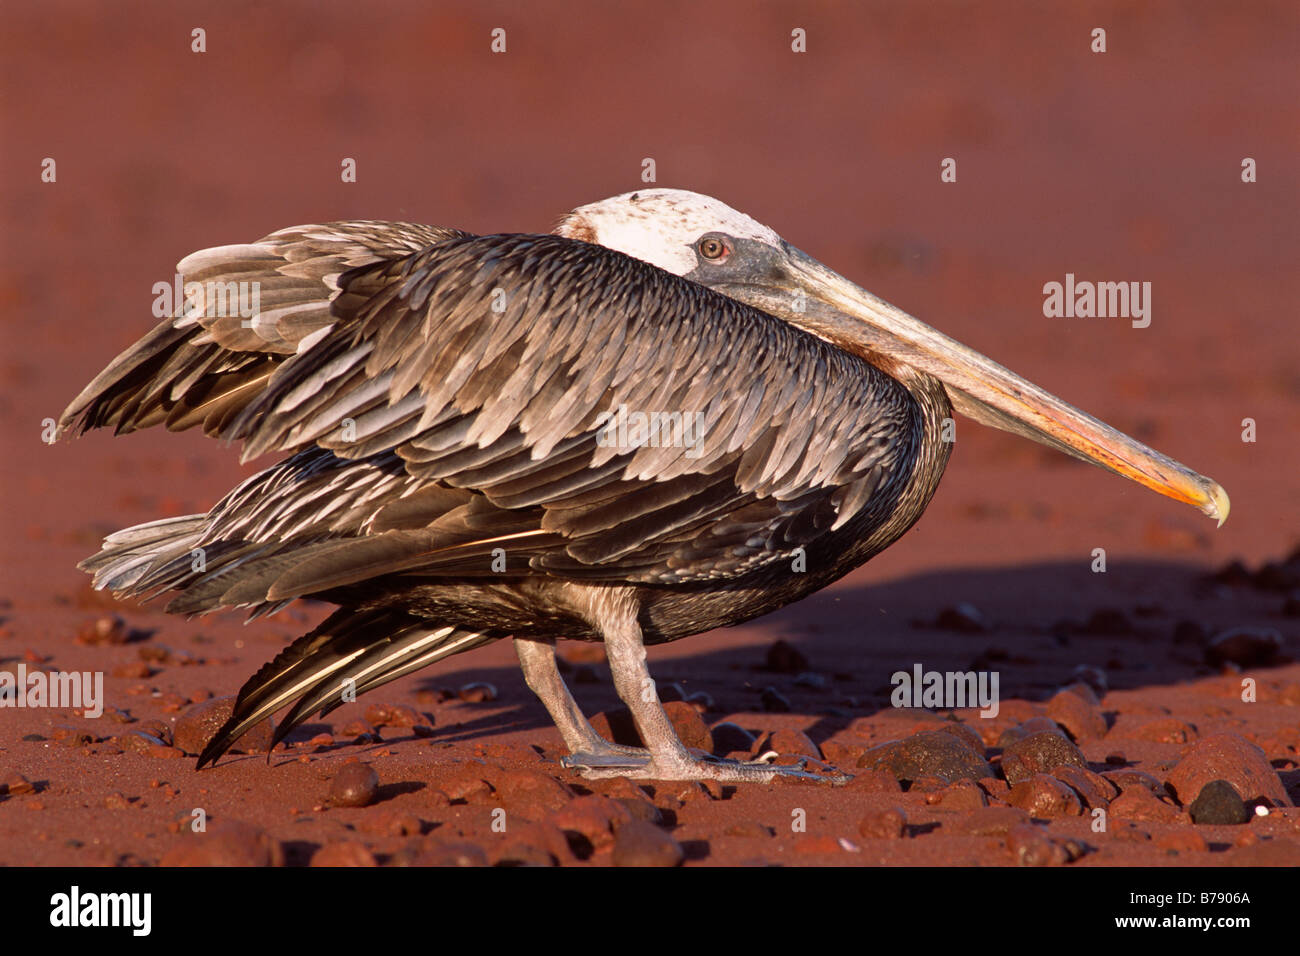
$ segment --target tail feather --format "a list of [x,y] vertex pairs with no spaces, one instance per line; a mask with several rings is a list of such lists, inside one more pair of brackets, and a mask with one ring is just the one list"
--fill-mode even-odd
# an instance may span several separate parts
[[163,519],[127,528],[109,535],[104,541],[101,551],[80,562],[79,568],[93,574],[95,589],[107,588],[119,596],[138,595],[153,588],[147,581],[164,568],[180,562],[186,567],[190,566],[189,555],[200,539],[207,520],[207,515],[190,515]]
[[337,611],[309,633],[296,641],[249,679],[239,693],[232,714],[200,755],[198,768],[214,762],[251,727],[287,705],[296,704],[273,735],[276,744],[320,707],[325,714],[344,702],[343,691],[346,686],[360,694],[442,658],[490,642],[496,638],[451,627],[439,627],[403,611],[386,609],[357,610],[344,608]]

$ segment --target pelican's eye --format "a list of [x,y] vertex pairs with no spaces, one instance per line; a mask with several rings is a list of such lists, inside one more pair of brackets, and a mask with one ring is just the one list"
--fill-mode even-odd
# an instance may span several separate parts
[[697,245],[698,252],[704,259],[715,262],[724,260],[730,252],[729,246],[723,239],[716,236],[707,236],[700,239]]

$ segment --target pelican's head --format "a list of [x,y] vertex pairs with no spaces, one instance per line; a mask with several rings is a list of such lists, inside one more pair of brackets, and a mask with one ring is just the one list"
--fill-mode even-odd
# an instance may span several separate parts
[[713,198],[682,190],[654,188],[628,193],[574,209],[554,230],[560,235],[597,244],[639,259],[769,313],[895,374],[902,368],[940,380],[956,410],[981,423],[1020,434],[1128,478],[1162,494],[1194,506],[1223,523],[1230,509],[1227,494],[1217,483],[1108,426],[859,287],[786,242],[770,228]]

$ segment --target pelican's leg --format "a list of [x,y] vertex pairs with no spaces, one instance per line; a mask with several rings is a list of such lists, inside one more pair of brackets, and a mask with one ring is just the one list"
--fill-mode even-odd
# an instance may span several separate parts
[[590,766],[606,762],[614,762],[620,765],[649,763],[649,753],[644,749],[617,744],[606,740],[595,731],[575,701],[559,673],[555,659],[553,642],[549,640],[530,640],[515,638],[515,646],[527,685],[540,699],[551,716],[572,756],[561,761],[567,766]]
[[646,779],[673,780],[704,780],[767,782],[779,776],[791,776],[842,784],[848,777],[813,774],[798,767],[776,766],[761,762],[739,762],[695,755],[682,744],[660,702],[655,684],[648,672],[641,630],[634,613],[622,613],[607,621],[602,629],[614,684],[619,695],[629,708],[641,738],[648,746],[650,760],[644,764],[615,766],[612,761],[584,768],[584,776],[594,779],[618,776]]

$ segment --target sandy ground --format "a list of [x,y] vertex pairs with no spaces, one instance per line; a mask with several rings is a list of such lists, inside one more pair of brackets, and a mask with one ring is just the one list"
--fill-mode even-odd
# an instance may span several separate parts
[[[1072,13],[1039,5],[691,6],[632,16],[595,5],[380,6],[364,19],[347,7],[224,5],[202,15],[144,3],[130,17],[57,4],[9,4],[3,46],[5,229],[0,268],[0,478],[3,501],[0,667],[103,671],[109,712],[94,721],[67,709],[0,709],[0,864],[84,864],[243,861],[652,863],[1264,865],[1300,863],[1300,697],[1297,525],[1297,146],[1294,4],[1093,6]],[[823,759],[859,776],[844,789],[816,784],[729,788],[589,784],[557,765],[561,741],[502,643],[405,678],[300,729],[273,759],[237,755],[200,774],[172,742],[176,722],[194,706],[226,695],[323,612],[313,605],[249,626],[218,616],[188,622],[91,593],[76,565],[107,532],[156,517],[204,510],[252,468],[201,435],[152,433],[45,446],[40,431],[110,358],[151,327],[152,288],[186,252],[298,223],[350,217],[411,219],[481,231],[544,231],[569,207],[639,186],[642,158],[655,158],[658,182],[718,195],[848,276],[1083,408],[1219,480],[1233,497],[1233,516],[1221,530],[1188,508],[1014,438],[964,423],[946,480],[922,521],[893,548],[831,589],[761,621],[651,651],[655,677],[709,699],[678,711],[684,727],[730,722],[791,749],[816,745]],[[998,718],[890,707],[890,675],[919,663],[927,670],[997,670],[1003,700]],[[991,776],[871,773],[869,748],[954,723],[972,729]],[[1153,322],[1043,318],[1041,286],[1065,277],[1152,282]],[[1007,747],[1049,713],[1077,743],[1087,773],[1007,787]],[[1246,825],[1193,824],[1188,793],[1164,786],[1193,772],[1236,779],[1255,816]],[[599,653],[568,645],[578,699],[593,713],[616,706]],[[331,803],[336,777],[355,760],[373,767],[379,788],[364,808]],[[934,622],[964,601],[980,613],[969,633]],[[1210,642],[1235,627],[1275,634],[1225,650]],[[792,644],[807,660],[764,670],[775,641]],[[116,614],[123,643],[95,643],[96,622]],[[1082,674],[1098,696],[1055,697]],[[1106,26],[1110,52],[1089,53],[1089,30]],[[461,688],[485,680],[493,700],[461,700]],[[359,182],[339,183],[340,159],[357,157]],[[939,161],[957,157],[958,183],[939,183]],[[494,26],[507,28],[507,54],[488,52]],[[789,52],[793,27],[808,30],[808,54]],[[788,713],[763,709],[766,687],[789,703]],[[1259,182],[1239,181],[1243,156],[1257,160]],[[194,26],[206,28],[208,53],[189,52]],[[57,160],[57,183],[39,181],[44,157]],[[191,832],[199,808],[209,832]]]

